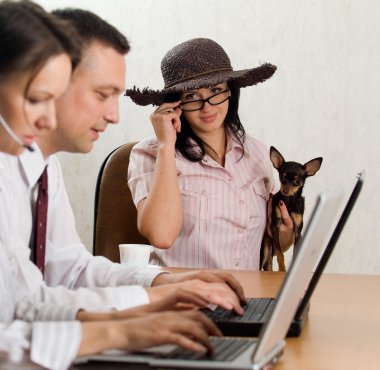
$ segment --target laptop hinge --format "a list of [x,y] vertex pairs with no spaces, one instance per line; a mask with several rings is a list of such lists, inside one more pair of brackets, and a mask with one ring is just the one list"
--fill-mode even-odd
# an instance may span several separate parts
[[263,369],[264,370],[269,369],[273,366],[272,365],[276,364],[279,358],[282,354],[285,346],[285,340],[281,340],[263,357],[258,361],[253,363],[252,368],[254,370],[259,370]]

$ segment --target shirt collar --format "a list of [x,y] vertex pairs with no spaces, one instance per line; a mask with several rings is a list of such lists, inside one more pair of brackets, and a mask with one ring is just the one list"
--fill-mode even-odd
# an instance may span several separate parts
[[[236,151],[237,154],[238,152],[239,158],[243,153],[243,148],[241,144],[235,136],[231,131],[232,130],[228,130],[227,139],[227,143],[226,156],[229,152],[233,153]],[[248,155],[250,154],[248,149],[245,145],[244,148],[244,155]],[[243,144],[244,146],[244,142],[243,140]],[[245,136],[244,139],[245,141]]]
[[33,144],[34,151],[32,152],[25,150],[18,158],[21,167],[23,171],[29,187],[32,188],[37,182],[45,168],[48,163],[48,159],[44,159],[40,149],[36,143]]

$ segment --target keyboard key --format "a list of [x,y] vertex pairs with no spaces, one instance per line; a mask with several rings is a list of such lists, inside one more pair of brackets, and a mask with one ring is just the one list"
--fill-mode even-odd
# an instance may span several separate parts
[[253,343],[249,340],[226,338],[214,337],[210,339],[214,347],[214,353],[210,354],[206,353],[195,353],[189,350],[181,348],[177,348],[169,353],[159,357],[163,358],[178,359],[194,360],[198,360],[219,361],[229,362],[233,360],[238,356],[247,348]]

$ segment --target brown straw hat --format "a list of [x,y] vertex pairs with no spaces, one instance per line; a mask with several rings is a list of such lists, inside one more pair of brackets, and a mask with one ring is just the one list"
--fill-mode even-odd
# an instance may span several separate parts
[[233,71],[230,61],[228,56],[221,46],[212,40],[204,38],[195,38],[182,43],[176,46],[166,53],[161,63],[161,70],[165,85],[163,90],[151,90],[145,87],[142,91],[136,87],[126,90],[125,95],[130,97],[136,104],[144,106],[150,104],[155,105],[159,105],[163,103],[165,94],[180,93],[194,89],[209,87],[225,81],[235,81],[240,88],[244,87],[251,86],[269,79],[274,73],[277,67],[271,64],[266,63],[255,68],[237,71]]

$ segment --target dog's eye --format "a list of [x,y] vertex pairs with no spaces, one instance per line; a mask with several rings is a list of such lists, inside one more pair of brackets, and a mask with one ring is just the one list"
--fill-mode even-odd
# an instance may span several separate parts
[[300,186],[302,184],[302,180],[300,179],[295,179],[294,181],[295,185]]

